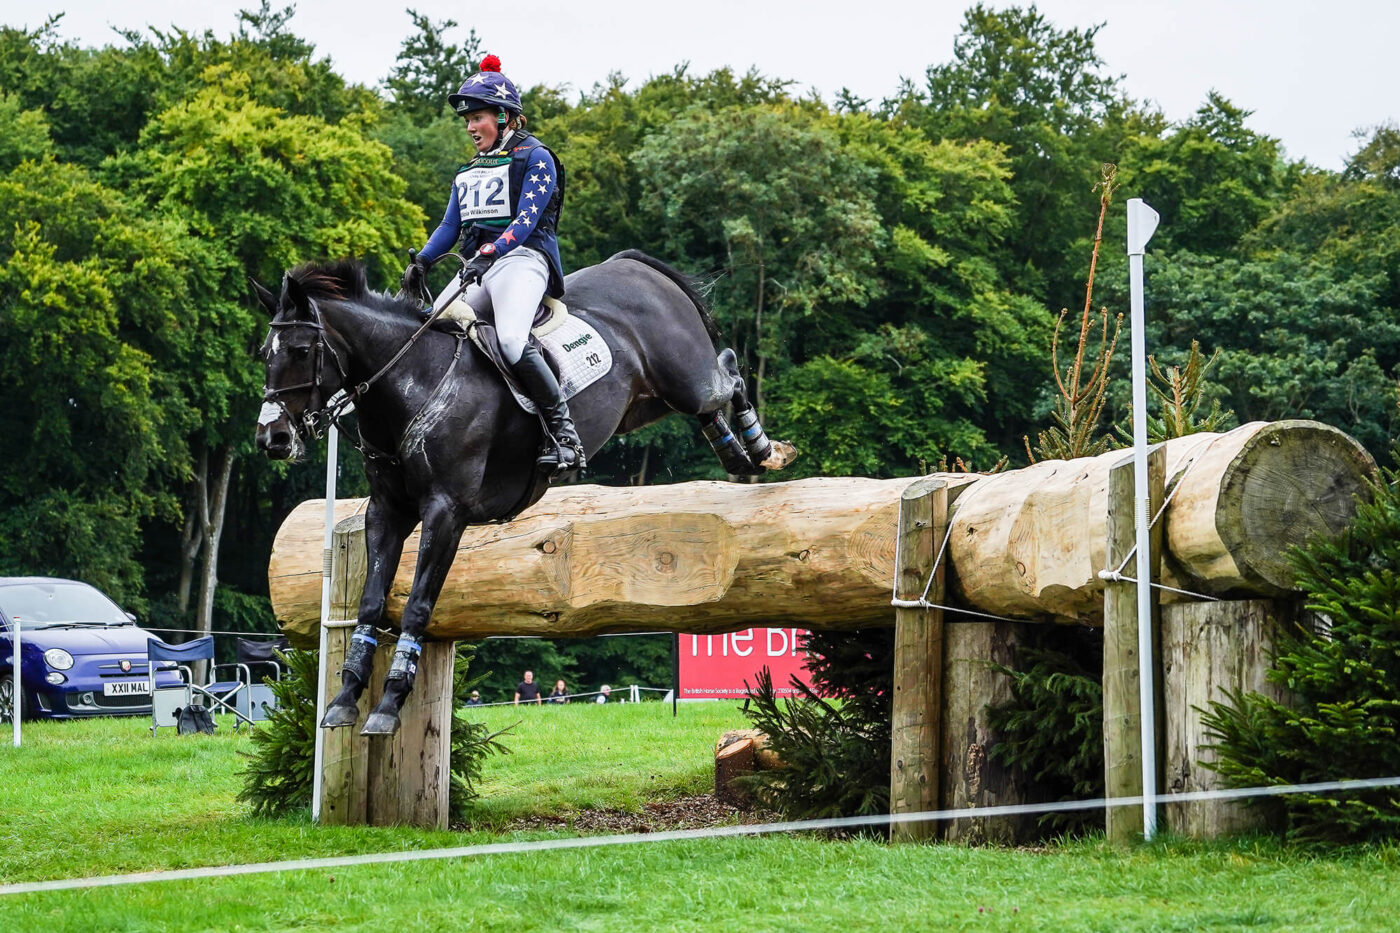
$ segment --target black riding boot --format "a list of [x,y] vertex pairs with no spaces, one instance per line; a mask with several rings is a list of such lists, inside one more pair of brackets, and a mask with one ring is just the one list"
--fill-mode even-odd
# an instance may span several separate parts
[[585,464],[582,446],[556,377],[535,345],[527,345],[521,359],[514,365],[513,370],[522,387],[540,411],[554,440],[553,444],[547,438],[537,462],[538,467],[545,472],[560,472],[582,468]]

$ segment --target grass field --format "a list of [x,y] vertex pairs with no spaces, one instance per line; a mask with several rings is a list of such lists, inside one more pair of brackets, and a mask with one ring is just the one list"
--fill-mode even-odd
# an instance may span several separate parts
[[[827,841],[803,836],[704,840],[308,871],[0,897],[0,931],[290,930],[783,930],[1000,929],[1033,930],[1378,930],[1400,928],[1400,848],[1382,848],[1317,855],[1258,839],[1222,844],[1167,842],[1120,851],[1093,840],[1028,851]],[[244,736],[149,736],[137,719],[33,724],[23,749],[0,748],[0,880],[8,882],[369,852],[412,850],[558,835],[502,832],[513,819],[590,807],[640,808],[645,802],[704,792],[710,785],[710,746],[719,731],[743,724],[732,703],[684,704],[676,720],[659,704],[479,711],[493,727],[521,721],[507,743],[515,753],[490,761],[470,832],[442,833],[405,829],[317,827],[306,819],[256,821],[235,800]]]

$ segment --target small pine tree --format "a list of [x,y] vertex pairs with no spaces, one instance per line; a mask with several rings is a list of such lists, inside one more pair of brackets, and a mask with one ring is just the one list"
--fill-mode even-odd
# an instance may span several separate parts
[[[1104,789],[1102,678],[1102,629],[1060,626],[1034,626],[1018,653],[1026,670],[1016,670],[995,664],[992,668],[1012,678],[1012,697],[1007,703],[987,709],[989,726],[1002,738],[989,752],[995,760],[1024,774],[1035,783],[1038,798],[1048,801],[1075,800],[1102,796]],[[1044,814],[1039,820],[1041,826],[1064,833],[1104,826],[1102,810]]]
[[316,720],[316,684],[318,676],[318,652],[293,649],[277,655],[286,672],[280,679],[269,683],[278,703],[267,719],[251,732],[253,751],[245,754],[249,762],[243,773],[244,783],[237,800],[249,803],[257,816],[278,817],[310,806],[312,799]]
[[763,804],[793,819],[883,814],[889,811],[889,797],[894,634],[892,628],[846,632],[810,633],[804,644],[812,688],[793,677],[791,683],[799,695],[791,699],[777,699],[769,670],[761,670],[755,688],[749,689],[746,713],[754,727],[768,735],[768,745],[784,764],[779,768],[738,779]]
[[1051,346],[1051,366],[1058,391],[1049,429],[1037,434],[1038,440],[1034,448],[1027,437],[1023,439],[1028,460],[1033,464],[1041,460],[1096,456],[1112,448],[1112,437],[1100,434],[1099,423],[1106,402],[1111,363],[1121,328],[1121,314],[1113,318],[1110,336],[1110,313],[1104,308],[1098,314],[1100,331],[1099,346],[1085,373],[1086,354],[1095,328],[1092,301],[1095,274],[1105,219],[1116,187],[1116,164],[1104,163],[1101,180],[1095,187],[1100,193],[1100,214],[1092,251],[1076,351],[1071,363],[1062,371],[1059,357],[1060,335],[1069,310],[1063,308],[1057,320]]
[[[1202,712],[1208,738],[1220,756],[1212,766],[1233,787],[1275,785],[1400,775],[1400,553],[1400,475],[1386,469],[1370,488],[1371,500],[1360,502],[1353,524],[1336,540],[1316,540],[1294,554],[1297,585],[1303,591],[1305,605],[1322,623],[1313,629],[1298,627],[1281,637],[1268,679],[1288,691],[1288,704],[1251,692],[1234,692]],[[1400,790],[1390,789],[1342,794],[1292,795],[1259,803],[1282,818],[1289,837],[1309,841],[1371,841],[1400,835]]]

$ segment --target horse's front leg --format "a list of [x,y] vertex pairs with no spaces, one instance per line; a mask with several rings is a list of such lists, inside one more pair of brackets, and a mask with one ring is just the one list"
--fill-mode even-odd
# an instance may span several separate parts
[[365,584],[358,610],[356,624],[341,672],[342,688],[328,705],[321,723],[322,728],[352,727],[358,719],[358,701],[370,679],[377,645],[374,633],[384,614],[388,593],[397,571],[405,541],[416,523],[416,516],[372,498],[366,513],[367,574]]
[[382,698],[367,719],[362,735],[391,735],[399,728],[399,712],[413,687],[422,639],[464,531],[465,522],[455,504],[448,501],[434,501],[425,512],[421,531],[417,571],[402,617],[401,632],[385,682]]

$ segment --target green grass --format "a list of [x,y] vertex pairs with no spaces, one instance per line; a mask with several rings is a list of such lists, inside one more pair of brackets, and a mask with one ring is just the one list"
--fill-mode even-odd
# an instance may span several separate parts
[[[1032,851],[878,844],[777,836],[693,841],[323,870],[0,897],[0,930],[68,931],[263,930],[780,930],[1003,929],[1026,930],[1370,930],[1394,928],[1400,902],[1400,848],[1381,848],[1317,855],[1258,840],[1211,844],[1174,842],[1120,851],[1093,840]],[[235,800],[242,736],[150,736],[133,720],[32,725],[23,749],[0,748],[0,879],[10,881],[459,845],[533,836],[498,832],[513,817],[597,806],[635,808],[647,800],[699,792],[710,786],[710,747],[718,731],[743,724],[732,703],[685,704],[677,721],[660,705],[481,710],[493,728],[521,720],[508,742],[515,754],[491,760],[469,833],[439,833],[397,828],[317,827],[305,819],[257,821]]]

